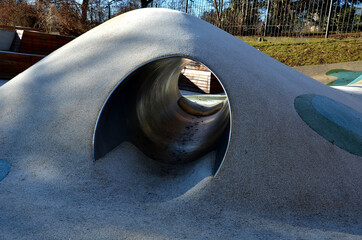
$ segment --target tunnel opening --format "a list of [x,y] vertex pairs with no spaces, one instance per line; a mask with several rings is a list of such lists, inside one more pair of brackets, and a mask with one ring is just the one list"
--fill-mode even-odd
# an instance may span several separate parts
[[[127,141],[132,143],[147,156],[153,160],[163,165],[176,166],[186,165],[196,161],[210,152],[215,151],[214,167],[213,171],[214,175],[218,173],[227,153],[231,131],[231,112],[229,100],[221,82],[213,72],[200,62],[182,56],[170,56],[151,61],[134,70],[119,83],[107,98],[99,114],[95,128],[93,140],[93,148],[94,160],[101,158],[123,142]],[[195,92],[183,89],[181,85],[182,72],[186,67],[196,63],[201,65],[216,78],[220,87],[217,94]]]
[[218,112],[223,107],[226,97],[223,87],[220,82],[217,78],[207,67],[196,61],[190,60],[184,67],[181,71],[178,84],[180,92],[182,96],[178,101],[179,105],[183,110],[192,115],[201,116],[208,116]]

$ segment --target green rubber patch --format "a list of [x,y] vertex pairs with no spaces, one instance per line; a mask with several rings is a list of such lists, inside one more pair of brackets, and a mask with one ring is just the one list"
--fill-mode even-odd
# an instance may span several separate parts
[[294,102],[294,107],[299,115],[307,125],[320,135],[333,144],[351,153],[362,157],[362,113],[359,112],[341,103],[327,97],[311,94],[305,94],[297,97]]
[[353,71],[341,69],[335,69],[330,71],[329,71],[325,74],[327,75],[334,76],[338,78],[338,79],[328,84],[330,86],[342,86],[352,84],[362,80],[362,71]]
[[11,165],[9,162],[2,160],[0,160],[0,181],[1,181],[7,176],[10,171]]

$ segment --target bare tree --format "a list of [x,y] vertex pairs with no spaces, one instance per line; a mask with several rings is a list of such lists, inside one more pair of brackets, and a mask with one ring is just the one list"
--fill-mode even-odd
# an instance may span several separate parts
[[223,7],[224,5],[223,0],[214,0],[213,4],[215,9],[218,25],[219,28],[221,25],[221,20],[222,22],[221,15],[223,11]]
[[146,8],[149,4],[153,2],[153,0],[141,0],[141,8]]
[[81,22],[84,24],[86,24],[87,18],[87,14],[89,6],[89,0],[83,0],[81,6]]

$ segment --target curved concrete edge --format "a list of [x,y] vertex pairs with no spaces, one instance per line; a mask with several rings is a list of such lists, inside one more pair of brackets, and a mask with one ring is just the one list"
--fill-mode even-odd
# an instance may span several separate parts
[[181,95],[177,86],[181,68],[191,60],[177,56],[170,56],[153,60],[141,66],[125,77],[109,96],[103,106],[97,119],[93,141],[94,160],[101,158],[124,141],[129,141],[135,144],[144,153],[152,159],[164,164],[177,165],[177,168],[182,168],[182,164],[188,163],[197,159],[211,151],[216,150],[217,159],[212,162],[217,162],[214,172],[217,172],[225,156],[225,146],[228,146],[229,135],[231,131],[230,126],[230,110],[228,100],[213,114],[208,113],[208,109],[203,109],[204,116],[194,114],[201,107],[196,104],[188,106],[194,110],[193,114],[185,111],[180,106]]

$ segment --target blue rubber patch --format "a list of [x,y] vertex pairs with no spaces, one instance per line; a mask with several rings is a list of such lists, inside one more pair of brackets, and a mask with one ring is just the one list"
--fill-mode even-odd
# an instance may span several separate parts
[[362,81],[362,73],[361,75],[351,82],[350,81],[349,85],[352,85],[361,81]]
[[359,112],[341,103],[324,96],[309,94],[296,97],[294,104],[295,108],[300,117],[316,132],[330,142],[343,149],[351,153],[362,157],[362,113]]
[[327,75],[334,76],[338,78],[338,79],[328,84],[330,86],[342,86],[356,83],[362,80],[362,71],[353,71],[341,69],[335,69],[330,71],[329,71],[325,74]]
[[362,136],[362,114],[347,106],[331,99],[326,97],[316,95],[312,101],[313,107],[323,116],[332,122],[357,134]]
[[0,181],[1,181],[7,176],[10,171],[11,165],[9,162],[2,160],[0,160]]

